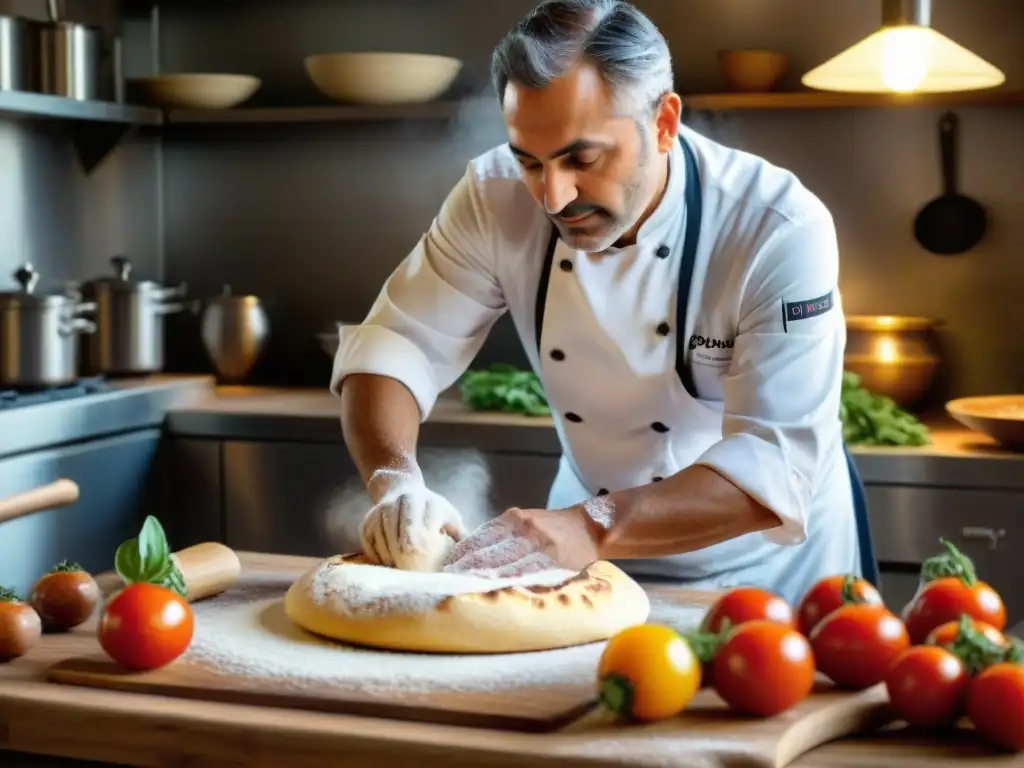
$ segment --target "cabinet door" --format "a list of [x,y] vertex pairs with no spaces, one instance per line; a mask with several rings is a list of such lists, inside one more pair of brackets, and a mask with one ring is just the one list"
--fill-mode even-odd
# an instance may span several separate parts
[[115,550],[125,540],[136,536],[146,513],[160,514],[152,490],[152,473],[160,435],[159,430],[147,430],[108,439],[91,441],[75,446],[36,452],[0,461],[0,498],[68,477],[80,486],[80,496],[77,502],[66,507],[43,511],[3,523],[0,533],[0,585],[14,588],[20,594],[26,594],[38,578],[63,558],[74,561],[93,574],[112,569]]
[[[323,444],[241,442],[233,441],[223,444],[225,542],[233,548],[295,555],[322,556],[359,549],[358,525],[371,505],[358,472],[344,447]],[[470,529],[510,506],[545,506],[549,484],[557,469],[557,458],[522,454],[487,454],[469,449],[422,446],[418,458],[428,487],[448,499],[459,510]]]

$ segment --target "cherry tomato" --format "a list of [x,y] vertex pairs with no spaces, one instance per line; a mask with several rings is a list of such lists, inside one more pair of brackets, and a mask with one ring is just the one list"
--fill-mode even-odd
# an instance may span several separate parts
[[952,724],[961,715],[968,682],[970,678],[966,665],[955,654],[939,646],[920,645],[912,647],[899,656],[885,677],[885,683],[891,704],[896,714],[911,725],[932,727]]
[[810,693],[814,684],[815,670],[813,652],[807,639],[792,627],[774,621],[762,619],[745,622],[732,631],[715,655],[713,668],[714,688],[733,710],[745,714],[766,717],[778,714],[794,706]]
[[849,602],[855,602],[880,605],[884,602],[877,589],[869,581],[849,575],[833,575],[820,580],[805,594],[797,609],[798,628],[804,635],[809,637],[815,626],[831,613]]
[[[938,626],[929,633],[925,641],[927,645],[950,645],[958,639],[960,625],[960,621],[950,621]],[[999,630],[987,623],[970,618],[970,623],[974,630],[996,645],[1005,646],[1007,642],[1005,635]]]
[[959,577],[951,576],[939,578],[924,584],[904,609],[903,618],[914,644],[924,643],[929,633],[941,625],[951,621],[958,621],[963,614],[984,622],[999,630],[1005,629],[1006,611],[1002,600],[996,591],[986,583],[979,581],[969,584]]
[[64,631],[80,625],[91,617],[100,596],[99,588],[92,576],[76,565],[63,562],[41,577],[34,586],[29,600],[41,619],[44,630],[51,631]]
[[968,687],[966,701],[966,713],[979,733],[1003,749],[1014,752],[1024,751],[1024,666],[1006,662],[995,664],[983,670],[974,677]]
[[598,688],[601,702],[612,711],[638,720],[649,721],[674,716],[684,709],[701,685],[701,665],[686,639],[672,628],[650,623],[627,628],[611,638],[603,650],[598,669]]
[[27,603],[18,599],[11,590],[0,588],[0,662],[7,662],[24,655],[36,645],[42,634],[41,620],[35,610]]
[[832,612],[813,629],[810,640],[818,670],[827,676],[840,687],[861,690],[881,683],[894,662],[910,645],[909,635],[901,620],[882,605],[861,603],[850,603]]
[[194,624],[193,614],[188,603],[173,590],[147,583],[138,583],[127,586],[111,598],[103,608],[98,627],[98,637],[101,647],[115,662],[128,669],[147,670],[162,667],[180,656],[188,647],[192,639]]
[[765,590],[754,587],[740,587],[729,590],[716,601],[705,615],[701,625],[701,631],[712,633],[720,633],[724,621],[728,620],[732,627],[752,620],[769,620],[787,626],[794,626],[794,619],[792,609],[783,598]]

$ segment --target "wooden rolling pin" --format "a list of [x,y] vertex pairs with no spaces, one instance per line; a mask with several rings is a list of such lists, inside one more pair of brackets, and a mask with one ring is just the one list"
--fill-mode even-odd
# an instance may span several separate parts
[[[183,549],[172,554],[184,579],[186,587],[186,599],[190,602],[195,602],[221,593],[229,589],[236,583],[241,571],[241,565],[238,557],[232,549],[218,542],[204,542]],[[115,592],[124,587],[124,582],[116,572],[111,571],[100,575],[96,579],[104,595],[108,597]]]
[[73,481],[61,478],[52,483],[0,500],[0,522],[15,519],[36,512],[53,508],[67,506],[76,502],[79,497],[79,486]]

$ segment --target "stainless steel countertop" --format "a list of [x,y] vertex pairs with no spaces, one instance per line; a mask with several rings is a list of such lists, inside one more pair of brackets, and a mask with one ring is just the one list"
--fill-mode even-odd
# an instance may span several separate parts
[[[167,427],[174,436],[235,440],[314,442],[341,443],[338,400],[325,389],[278,389],[254,387],[219,387],[212,389],[197,389],[168,408]],[[865,483],[1012,490],[1024,491],[1024,454],[1002,449],[987,436],[965,429],[949,418],[924,419],[931,429],[933,444],[923,448],[851,448]],[[558,456],[561,450],[550,418],[474,412],[462,403],[454,389],[443,394],[421,430],[421,443],[438,446],[472,446],[488,452],[518,452]]]
[[134,430],[162,426],[169,408],[182,401],[213,395],[213,377],[159,375],[113,381],[111,390],[82,397],[15,408],[0,411],[0,459],[23,453]]

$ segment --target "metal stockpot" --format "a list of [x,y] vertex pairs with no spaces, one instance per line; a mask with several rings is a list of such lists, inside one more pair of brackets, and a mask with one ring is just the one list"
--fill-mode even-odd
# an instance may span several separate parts
[[25,264],[14,273],[14,278],[21,287],[19,291],[0,293],[0,386],[19,388],[43,388],[72,384],[78,379],[77,333],[93,333],[96,327],[93,322],[79,316],[95,310],[96,304],[81,301],[81,294],[71,290],[58,294],[35,294],[34,290],[40,276],[30,264]]
[[185,284],[170,289],[151,281],[133,281],[129,279],[131,264],[126,256],[114,256],[110,261],[116,273],[110,277],[97,278],[82,285],[83,295],[96,303],[97,332],[90,338],[86,353],[88,371],[95,373],[115,375],[147,374],[161,371],[164,366],[164,316],[185,309],[184,304],[171,300],[183,298],[186,292]]

